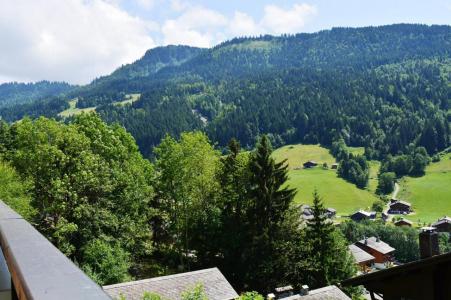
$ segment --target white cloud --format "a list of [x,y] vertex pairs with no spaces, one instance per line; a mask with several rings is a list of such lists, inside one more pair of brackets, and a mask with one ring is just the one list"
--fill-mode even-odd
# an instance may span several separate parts
[[171,0],[171,8],[181,14],[177,18],[166,20],[162,27],[162,32],[164,44],[184,44],[201,47],[210,47],[229,38],[240,36],[253,36],[266,33],[273,34],[292,33],[296,33],[302,30],[306,22],[317,13],[316,7],[305,3],[295,4],[290,8],[286,9],[273,4],[264,6],[264,13],[261,19],[257,21],[251,16],[243,12],[235,11],[233,17],[229,18],[218,12],[201,6],[191,6],[185,2],[178,0]]
[[252,17],[242,12],[236,11],[232,20],[230,21],[229,28],[230,33],[234,36],[250,36],[257,35],[262,33],[262,28],[257,24]]
[[122,64],[134,61],[155,44],[149,33],[155,29],[155,24],[131,16],[117,6],[114,1],[102,0],[35,0],[31,1],[23,0],[0,0],[0,39],[2,43],[0,50],[0,78],[13,78],[17,80],[63,80],[75,83],[87,83],[95,77],[100,75],[109,73]]
[[269,33],[277,34],[288,33],[296,33],[300,31],[304,26],[307,20],[313,16],[317,13],[316,7],[305,3],[300,4],[294,4],[292,8],[286,10],[282,8],[275,5],[269,5],[265,6],[264,11],[264,16],[261,22],[261,26]]
[[[317,13],[315,6],[303,3],[295,4],[288,8],[272,4],[264,6],[262,18],[257,19],[246,13],[236,10],[233,15],[226,16],[220,12],[198,5],[192,5],[188,0],[130,0],[148,12],[137,17],[131,15],[120,7],[129,7],[124,0],[0,0],[0,83],[9,80],[23,81],[52,80],[62,80],[74,83],[86,83],[99,76],[108,74],[120,65],[132,62],[142,56],[146,50],[160,44],[183,44],[202,47],[210,47],[227,39],[239,36],[253,36],[266,33],[276,34],[300,32],[307,21]],[[161,24],[141,18],[152,18],[150,12],[169,9],[177,16],[160,20]]]
[[226,38],[222,30],[228,25],[228,21],[226,17],[218,12],[213,10],[198,6],[194,6],[186,9],[178,18],[166,20],[161,29],[163,36],[164,44],[184,44],[201,47],[208,47],[220,40]]

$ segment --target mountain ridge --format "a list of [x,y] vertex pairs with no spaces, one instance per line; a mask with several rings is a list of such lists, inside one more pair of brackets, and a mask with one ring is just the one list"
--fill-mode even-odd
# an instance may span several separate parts
[[[420,137],[428,130],[434,130],[442,139],[427,147],[433,152],[440,149],[449,142],[449,77],[451,50],[451,25],[396,24],[357,28],[335,28],[315,33],[275,36],[268,35],[250,38],[236,38],[207,49],[184,46],[169,46],[152,49],[134,63],[120,67],[111,74],[94,80],[91,84],[73,89],[53,103],[52,107],[67,106],[69,100],[77,98],[77,108],[96,107],[96,111],[108,122],[117,122],[125,126],[135,137],[143,153],[151,156],[151,148],[167,133],[177,136],[183,131],[196,130],[206,131],[212,140],[223,146],[234,136],[245,146],[254,144],[255,138],[264,133],[268,134],[276,145],[299,142],[330,144],[333,140],[342,137],[351,145],[365,147],[377,157],[404,152],[409,144],[425,145],[425,139]],[[26,115],[36,116],[43,110],[38,107],[17,107],[13,109],[0,109],[0,115],[10,121]],[[140,99],[126,106],[113,105],[131,94],[140,94]]]

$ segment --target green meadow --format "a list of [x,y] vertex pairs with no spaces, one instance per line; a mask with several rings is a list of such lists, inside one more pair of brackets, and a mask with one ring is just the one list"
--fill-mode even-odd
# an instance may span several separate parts
[[69,101],[69,108],[63,111],[58,114],[61,117],[69,117],[83,113],[85,113],[92,112],[96,110],[96,107],[92,107],[84,108],[81,109],[76,107],[78,100],[76,98]]
[[[312,193],[316,189],[324,201],[326,206],[335,208],[338,215],[348,215],[359,209],[369,209],[374,201],[378,199],[371,191],[373,183],[370,182],[370,190],[364,190],[358,189],[355,185],[344,180],[338,177],[335,170],[330,169],[330,165],[335,162],[334,157],[330,154],[328,149],[324,148],[319,145],[288,145],[275,150],[273,155],[277,162],[286,158],[289,166],[289,186],[297,189],[297,194],[294,201],[299,204],[303,203],[312,204]],[[313,160],[319,163],[317,167],[310,169],[299,169],[305,161]],[[325,162],[329,165],[329,169],[323,169],[321,164]],[[376,162],[370,165],[375,168],[379,166]]]
[[435,221],[440,217],[446,215],[451,216],[451,153],[441,156],[441,161],[430,164],[426,169],[426,173],[424,176],[415,178],[411,177],[404,177],[400,183],[401,189],[398,198],[412,203],[414,214],[407,216],[411,221],[423,223],[424,222],[428,224]]
[[[87,113],[96,111],[96,107],[78,108],[76,107],[78,100],[77,98],[76,98],[69,101],[69,108],[63,111],[58,114],[60,117],[66,118],[64,117],[69,117],[83,113]],[[141,94],[136,93],[138,94],[129,94],[125,95],[124,100],[120,101],[113,102],[112,104],[116,106],[120,106],[129,105],[138,100],[139,100]]]

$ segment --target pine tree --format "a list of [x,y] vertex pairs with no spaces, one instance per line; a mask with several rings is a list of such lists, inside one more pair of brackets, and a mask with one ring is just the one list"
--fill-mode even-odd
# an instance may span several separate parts
[[290,205],[295,195],[295,190],[285,186],[287,179],[287,167],[284,161],[276,163],[271,156],[272,148],[267,136],[263,136],[260,140],[255,151],[252,155],[249,167],[251,171],[248,203],[246,209],[246,231],[249,240],[243,253],[247,266],[246,281],[251,288],[266,292],[275,285],[280,283],[281,274],[286,263],[284,259],[285,255],[280,249],[281,245],[291,243],[286,239],[294,230],[295,224],[290,221]]
[[220,237],[220,251],[223,255],[223,259],[221,263],[221,270],[226,274],[228,279],[236,286],[243,282],[243,269],[246,265],[241,258],[242,249],[246,247],[248,240],[245,229],[246,223],[244,210],[246,206],[248,193],[249,165],[249,155],[246,153],[240,153],[240,146],[238,140],[232,139],[229,143],[229,153],[225,157],[221,158],[221,169],[218,177],[221,186],[220,197],[220,209],[221,213],[220,218],[221,226],[219,235]]
[[348,251],[347,244],[342,234],[336,230],[332,222],[326,217],[326,210],[320,197],[315,189],[313,196],[313,205],[312,209],[313,215],[313,219],[307,224],[307,239],[311,244],[311,248],[313,252],[311,255],[312,263],[315,267],[315,271],[313,275],[315,281],[313,285],[319,287],[327,285],[339,283],[340,281],[350,277],[355,273],[355,269],[353,261]]
[[296,191],[287,187],[283,187],[288,179],[288,167],[286,164],[286,160],[276,163],[271,156],[272,148],[269,140],[266,135],[263,135],[259,142],[250,162],[251,178],[250,195],[253,200],[253,206],[250,211],[251,213],[250,218],[256,226],[256,229],[267,233],[271,237],[274,229],[278,224],[284,220],[284,217],[295,195]]

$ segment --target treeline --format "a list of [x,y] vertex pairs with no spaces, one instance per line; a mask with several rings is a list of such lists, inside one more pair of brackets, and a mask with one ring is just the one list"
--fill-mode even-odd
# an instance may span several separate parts
[[7,83],[0,84],[0,107],[7,107],[7,106],[20,104],[34,102],[32,101],[43,99],[64,93],[69,91],[75,87],[63,82],[57,82],[41,81],[34,83],[19,83],[15,82]]
[[354,264],[347,250],[347,243],[342,234],[326,219],[324,206],[318,195],[314,194],[314,219],[308,223],[300,223],[299,213],[292,204],[295,191],[287,186],[287,167],[284,162],[276,163],[271,156],[272,148],[267,136],[261,136],[253,152],[242,152],[237,141],[231,140],[226,155],[221,155],[202,132],[183,133],[178,140],[167,135],[156,148],[154,164],[144,159],[131,135],[118,125],[107,125],[96,114],[82,114],[66,124],[42,117],[36,120],[26,119],[11,125],[2,122],[0,128],[0,182],[5,183],[0,192],[5,201],[24,215],[55,245],[100,284],[116,283],[134,278],[145,278],[175,272],[218,266],[238,291],[255,290],[265,293],[280,285],[291,284],[297,287],[305,283],[313,288],[336,283],[355,274]]
[[55,96],[31,102],[14,105],[7,106],[1,109],[0,115],[0,119],[4,120],[8,122],[12,122],[24,118],[24,117],[37,118],[41,116],[50,117],[55,117],[61,112],[69,108],[69,104],[64,98]]
[[[333,141],[342,138],[348,146],[364,146],[367,159],[383,159],[389,154],[405,153],[411,143],[429,148],[432,153],[445,149],[449,144],[449,80],[444,77],[446,62],[432,61],[411,62],[385,68],[383,72],[371,70],[361,72],[353,71],[343,71],[293,70],[251,75],[238,79],[232,79],[213,85],[198,81],[155,88],[150,92],[143,93],[139,101],[129,107],[105,106],[97,109],[107,122],[120,122],[133,134],[143,152],[148,155],[165,130],[178,135],[188,128],[202,130],[214,141],[224,148],[232,137],[237,138],[244,147],[250,149],[260,134],[270,134],[274,145],[278,146],[289,143],[319,143],[330,146]],[[206,125],[200,121],[199,114],[207,120]],[[164,122],[165,117],[176,122]],[[167,107],[175,108],[168,114]]]

